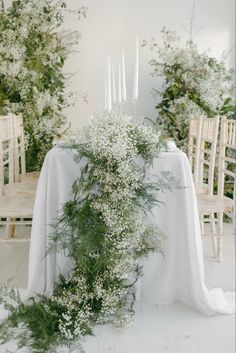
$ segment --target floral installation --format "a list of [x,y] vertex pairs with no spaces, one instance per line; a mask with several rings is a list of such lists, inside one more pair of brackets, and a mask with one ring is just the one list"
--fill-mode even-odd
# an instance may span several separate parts
[[[131,323],[134,312],[136,282],[142,273],[141,258],[154,251],[162,252],[165,237],[154,223],[150,223],[148,215],[154,205],[158,203],[157,195],[159,190],[164,191],[177,185],[172,175],[164,172],[154,178],[149,171],[154,158],[158,155],[161,145],[159,133],[148,126],[137,124],[125,117],[112,115],[93,120],[84,130],[78,143],[66,146],[81,166],[81,175],[74,183],[72,189],[72,198],[64,204],[63,209],[51,237],[48,252],[62,252],[71,258],[74,264],[73,269],[68,277],[61,276],[51,297],[40,296],[24,304],[15,291],[2,290],[1,301],[10,312],[10,317],[0,325],[2,343],[13,337],[18,340],[19,347],[27,346],[33,353],[56,352],[56,347],[60,346],[77,347],[83,336],[92,334],[92,325],[111,323],[119,327],[125,327]],[[20,333],[14,329],[21,328]]]
[[80,17],[86,15],[86,8],[83,7],[75,11],[67,9],[65,0],[13,0],[11,6],[6,9],[2,0],[0,6],[0,114],[13,113],[23,113],[25,131],[28,148],[26,152],[27,170],[35,170],[40,169],[46,153],[52,146],[52,139],[59,134],[65,123],[65,117],[63,113],[63,109],[73,103],[73,93],[65,94],[65,88],[67,76],[63,71],[64,63],[79,42],[80,32],[62,29],[64,14],[68,12]]
[[190,38],[183,46],[175,31],[171,31],[164,27],[161,32],[161,37],[159,41],[154,38],[144,42],[142,46],[148,46],[155,56],[149,63],[153,69],[152,75],[162,78],[162,83],[160,89],[153,89],[152,92],[157,101],[156,107],[158,114],[156,121],[163,129],[167,135],[174,138],[180,148],[186,150],[187,145],[189,116],[193,115],[198,116],[203,114],[212,117],[216,115],[227,115],[235,118],[235,104],[234,91],[235,85],[233,69],[228,70],[226,63],[227,55],[223,53],[221,61],[209,56],[209,52],[199,53],[197,46],[193,40],[192,28],[193,24],[191,22]]

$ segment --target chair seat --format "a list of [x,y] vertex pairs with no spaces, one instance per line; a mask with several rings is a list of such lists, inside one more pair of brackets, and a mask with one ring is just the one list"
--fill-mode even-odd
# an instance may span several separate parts
[[37,186],[40,173],[41,172],[32,172],[28,173],[20,174],[20,180],[18,181],[22,182],[26,182],[30,183],[36,188]]
[[204,195],[208,195],[209,193],[209,185],[205,184],[200,184],[202,185],[195,185],[195,187],[197,194]]
[[20,183],[8,184],[4,189],[4,195],[0,197],[0,218],[11,217],[11,218],[32,217],[33,213],[33,209],[35,196],[35,190],[30,183]]
[[[30,180],[27,180],[22,182],[9,184],[4,185],[3,190],[3,195],[12,195],[26,193],[30,192],[35,194],[37,186],[36,182],[34,182]],[[1,200],[1,195],[0,198]]]
[[203,214],[208,214],[212,212],[231,212],[234,206],[234,201],[231,199],[227,197],[222,197],[217,195],[213,195],[197,194],[198,208],[200,213]]

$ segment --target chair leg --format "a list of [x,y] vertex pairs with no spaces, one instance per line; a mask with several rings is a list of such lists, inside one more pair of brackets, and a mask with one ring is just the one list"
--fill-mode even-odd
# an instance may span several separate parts
[[200,218],[201,234],[203,235],[205,232],[204,217],[204,215],[201,215]]
[[219,228],[217,239],[217,261],[220,262],[223,260],[223,212],[222,212],[217,215],[218,217],[218,230]]
[[[5,231],[5,236],[8,237],[9,235],[9,231],[10,225],[8,224],[6,224]],[[12,218],[8,217],[6,218],[7,222],[10,222],[12,220],[10,219]]]
[[[15,224],[10,224],[8,228],[8,237],[9,239],[13,239],[14,238],[15,228]],[[17,220],[14,218],[11,219],[13,222]]]
[[236,234],[236,210],[235,209],[236,207],[234,203],[232,215],[233,215],[233,222],[232,220],[233,224],[233,234]]
[[212,240],[213,256],[215,259],[217,256],[217,245],[216,228],[216,221],[214,213],[211,213],[209,218],[211,225]]

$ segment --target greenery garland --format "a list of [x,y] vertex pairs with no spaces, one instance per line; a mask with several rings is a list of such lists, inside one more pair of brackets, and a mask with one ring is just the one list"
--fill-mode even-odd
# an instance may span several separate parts
[[68,12],[79,16],[86,16],[86,8],[81,8],[73,11],[66,9],[66,2],[62,0],[13,0],[11,6],[5,9],[3,0],[0,6],[0,114],[13,113],[22,113],[23,115],[27,146],[26,157],[27,171],[40,170],[46,153],[52,146],[52,139],[60,134],[66,120],[62,110],[72,104],[72,93],[65,94],[65,87],[68,76],[63,71],[63,67],[66,60],[79,41],[80,35],[79,31],[62,30],[64,14]]
[[[72,151],[77,161],[83,161],[80,178],[74,182],[72,190],[72,199],[64,204],[62,213],[56,225],[48,251],[62,251],[73,260],[73,270],[67,278],[61,276],[51,297],[40,296],[31,300],[27,303],[23,303],[15,291],[2,290],[1,301],[10,312],[10,316],[0,326],[2,343],[14,338],[18,340],[18,347],[26,346],[34,353],[56,352],[58,346],[64,345],[77,348],[82,337],[92,333],[92,325],[99,324],[112,323],[119,327],[125,327],[131,322],[134,311],[133,307],[135,299],[135,284],[142,272],[140,259],[153,251],[162,251],[164,236],[155,224],[149,224],[147,215],[157,202],[157,190],[169,190],[174,180],[170,174],[164,172],[153,182],[148,176],[149,168],[160,148],[160,138],[158,133],[144,125],[136,125],[125,117],[109,116],[101,119],[95,119],[82,135],[79,143],[69,147]],[[21,331],[16,331],[16,326]]]

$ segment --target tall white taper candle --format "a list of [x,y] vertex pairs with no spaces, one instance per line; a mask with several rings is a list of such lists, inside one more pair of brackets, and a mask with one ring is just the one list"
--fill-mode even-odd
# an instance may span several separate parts
[[111,69],[110,56],[108,56],[108,64],[107,81],[107,111],[110,112],[111,112],[112,108],[111,93]]
[[133,91],[133,101],[136,102],[138,98],[138,91],[139,69],[139,51],[138,53],[139,47],[139,43],[138,38],[137,36],[136,43],[136,54],[135,61],[134,74]]
[[121,66],[119,62],[118,71],[118,103],[121,103],[122,101],[122,87],[121,72]]
[[122,96],[123,102],[126,102],[127,97],[126,92],[126,81],[125,66],[124,51],[122,51]]
[[105,72],[105,76],[104,79],[105,77],[104,87],[105,91],[104,98],[105,98],[104,105],[104,110],[107,111],[107,72]]
[[116,102],[116,85],[115,74],[114,65],[112,65],[112,96],[113,104],[117,103]]

